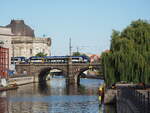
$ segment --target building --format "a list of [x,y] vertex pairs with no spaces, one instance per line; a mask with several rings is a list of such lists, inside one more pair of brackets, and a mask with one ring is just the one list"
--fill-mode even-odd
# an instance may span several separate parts
[[90,60],[91,63],[95,63],[100,61],[101,57],[100,55],[92,54],[90,55],[86,55],[89,56]]
[[10,66],[10,61],[11,57],[10,54],[12,54],[11,51],[11,46],[12,48],[11,43],[11,39],[12,35],[11,30],[10,28],[2,27],[0,27],[0,77],[3,78],[7,78],[8,71]]
[[10,24],[4,27],[5,26],[0,26],[0,78],[7,78],[7,77],[9,70],[14,70],[15,68],[15,66],[13,65],[11,65],[11,57],[19,56],[23,56],[29,58],[27,57],[34,56],[38,53],[41,52],[42,52],[45,54],[50,55],[51,38],[48,37],[46,38],[35,37],[34,32],[34,30],[27,25],[25,24],[23,20],[12,20]]
[[35,56],[37,53],[42,52],[45,54],[49,55],[50,57],[51,53],[50,50],[51,42],[51,38],[47,37],[48,38],[35,37],[34,30],[30,27],[24,23],[24,20],[11,20],[10,24],[6,26],[6,28],[10,28],[13,35],[12,38],[12,52],[11,56],[13,57],[13,56],[15,57],[20,56],[24,56],[28,58],[32,56]]
[[12,39],[12,35],[11,30],[12,29],[4,27],[0,26],[0,47],[3,48],[8,48],[9,50],[9,66],[10,68],[10,64],[11,60],[10,62],[11,58],[12,50],[11,52],[12,47],[11,43]]
[[0,78],[7,78],[9,67],[9,48],[5,48],[0,46]]

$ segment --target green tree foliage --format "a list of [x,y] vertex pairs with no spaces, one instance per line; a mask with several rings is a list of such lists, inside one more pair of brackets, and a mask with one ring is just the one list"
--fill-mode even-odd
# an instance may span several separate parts
[[81,56],[81,53],[79,52],[73,52],[73,55],[71,56]]
[[150,25],[147,21],[141,20],[136,20],[138,21],[133,21],[130,25],[121,32],[120,32],[113,30],[111,42],[110,50],[111,51],[102,53],[102,58],[103,70],[106,80],[106,82],[108,85],[114,83],[114,82],[123,81],[132,82],[136,83],[141,82],[150,83]]
[[42,52],[40,52],[35,55],[36,56],[43,57],[48,55]]
[[73,52],[73,55],[71,56],[84,56],[88,57],[86,54],[78,52]]

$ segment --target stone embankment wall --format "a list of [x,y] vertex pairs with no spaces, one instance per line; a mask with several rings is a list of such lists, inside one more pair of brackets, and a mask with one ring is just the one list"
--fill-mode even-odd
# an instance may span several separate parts
[[8,83],[11,84],[17,83],[15,84],[19,85],[22,85],[35,82],[34,77],[35,76],[21,76],[17,77],[12,77],[8,79]]
[[105,92],[104,104],[111,104],[116,105],[117,109],[117,113],[140,113],[133,103],[131,103],[129,99],[125,99],[121,97],[122,98],[119,97],[117,93],[117,89],[107,89]]
[[128,99],[120,98],[117,97],[117,104],[116,102],[117,108],[117,113],[140,113],[133,103]]
[[120,87],[131,87],[132,85],[132,87],[136,85],[133,84],[116,84],[115,88],[116,87],[115,89],[111,89],[111,88],[105,90],[104,104],[116,104],[117,102],[117,89],[118,91]]
[[117,108],[117,113],[150,113],[149,110],[150,112],[149,104],[150,106],[150,93],[149,89],[150,90],[149,86],[144,86],[133,84],[117,84],[116,87],[116,89],[106,89],[105,94],[104,103],[107,104],[116,104]]
[[104,104],[116,104],[116,100],[117,90],[111,89],[106,89],[104,99]]

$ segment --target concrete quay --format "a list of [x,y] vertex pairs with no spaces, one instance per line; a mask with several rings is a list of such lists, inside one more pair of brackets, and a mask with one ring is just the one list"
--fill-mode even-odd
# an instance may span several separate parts
[[8,84],[17,84],[19,87],[19,85],[23,85],[35,82],[35,80],[34,76],[13,76],[9,78],[8,79]]
[[[105,93],[104,100],[104,104],[116,104],[117,100],[117,92],[121,89],[119,88],[125,87],[123,88],[127,87],[125,88],[130,87],[135,87],[138,85],[134,84],[117,84],[116,83],[115,88],[106,88]],[[146,92],[146,89],[145,91],[143,90],[136,90],[142,92]]]
[[18,86],[27,84],[31,83],[36,82],[36,81],[34,76],[29,76],[25,75],[21,76],[23,75],[16,75],[18,76],[15,75],[6,79],[4,78],[0,79],[0,93],[2,91],[13,90],[18,88]]
[[116,102],[117,90],[115,89],[106,89],[104,99],[104,104],[116,104]]
[[106,89],[105,94],[104,100],[104,104],[115,104],[117,107],[117,112],[120,113],[150,113],[150,107],[149,109],[150,103],[150,89],[148,85],[140,86],[142,85],[135,84],[137,85],[133,84],[116,84],[116,85],[115,89]]

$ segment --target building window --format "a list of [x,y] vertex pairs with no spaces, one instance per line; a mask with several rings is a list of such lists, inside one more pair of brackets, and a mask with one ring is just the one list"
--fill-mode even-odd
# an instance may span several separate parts
[[30,49],[30,55],[32,55],[32,49]]

